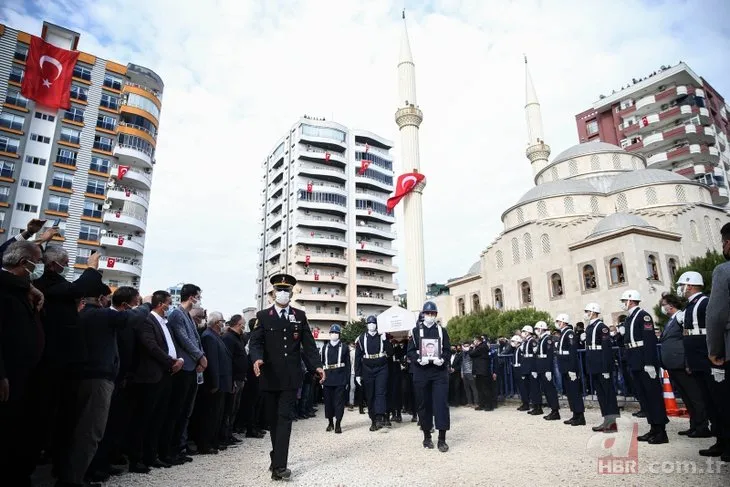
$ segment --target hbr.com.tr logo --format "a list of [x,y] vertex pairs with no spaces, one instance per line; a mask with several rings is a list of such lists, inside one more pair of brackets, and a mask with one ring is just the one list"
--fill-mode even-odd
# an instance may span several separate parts
[[602,433],[595,434],[589,439],[587,447],[588,451],[596,456],[597,460],[597,470],[598,474],[635,474],[639,473],[638,466],[638,432],[639,424],[634,422],[630,428],[623,429],[614,434],[609,435]]

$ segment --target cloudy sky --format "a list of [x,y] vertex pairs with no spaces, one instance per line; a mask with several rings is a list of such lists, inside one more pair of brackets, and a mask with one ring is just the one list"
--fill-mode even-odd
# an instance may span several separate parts
[[[502,228],[500,214],[532,186],[531,170],[525,157],[524,78],[523,52],[527,54],[542,107],[546,139],[555,154],[577,142],[574,116],[598,98],[664,65],[683,61],[729,98],[730,4],[725,0],[664,1],[658,0],[517,0],[306,0],[184,0],[51,0],[35,1],[5,0],[0,8],[0,22],[37,35],[44,19],[81,32],[79,49],[122,63],[132,62],[154,69],[166,83],[141,288],[145,293],[183,281],[200,284],[205,306],[229,314],[254,304],[262,162],[279,137],[303,114],[331,119],[351,127],[367,129],[397,142],[397,128],[393,118],[397,99],[397,72],[402,7],[407,7],[407,19],[416,66],[419,103],[425,114],[421,132],[421,166],[429,181],[424,200],[427,281],[435,282],[462,275]],[[397,276],[402,287],[406,280],[403,271]]]

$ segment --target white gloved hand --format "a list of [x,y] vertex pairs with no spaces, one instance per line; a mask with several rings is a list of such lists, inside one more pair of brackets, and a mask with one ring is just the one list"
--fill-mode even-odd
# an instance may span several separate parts
[[644,366],[644,371],[649,375],[652,380],[657,378],[657,372],[655,367],[650,365],[646,365],[648,366]]
[[714,381],[718,383],[722,383],[725,379],[725,371],[722,369],[712,368],[711,371]]
[[361,377],[357,376],[359,377],[355,377],[355,382],[356,380],[357,385],[362,386],[362,382]]
[[420,365],[424,366],[429,364],[430,363],[429,359],[425,357],[421,357],[418,361]]
[[681,310],[676,313],[674,317],[679,324],[682,325],[684,324],[685,311],[683,310]]
[[604,379],[610,379],[610,373],[603,373],[602,375]]
[[533,378],[537,379],[538,375],[537,372],[532,372],[531,374]]
[[583,341],[585,341],[587,337],[586,333],[582,333],[580,336],[580,340]]
[[548,372],[545,373],[545,376],[548,381],[552,381],[552,373],[548,371]]
[[444,360],[441,358],[437,358],[433,360],[433,363],[437,366],[441,366],[444,364]]
[[577,379],[577,373],[575,372],[568,372],[569,377],[571,381],[576,381]]
[[625,326],[624,327],[623,325],[618,327],[618,330],[621,335],[625,335],[626,331]]

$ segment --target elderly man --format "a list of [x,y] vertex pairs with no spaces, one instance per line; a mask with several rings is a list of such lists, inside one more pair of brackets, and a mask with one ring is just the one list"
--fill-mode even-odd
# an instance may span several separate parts
[[220,435],[222,444],[232,444],[242,442],[233,435],[234,424],[240,405],[241,395],[250,365],[247,352],[245,348],[246,344],[243,337],[243,327],[245,323],[243,318],[239,313],[231,317],[226,330],[222,337],[223,342],[225,343],[231,355],[232,364],[233,389],[230,394],[226,394]]
[[30,478],[33,468],[28,462],[31,443],[36,439],[29,434],[34,418],[31,412],[34,408],[29,393],[29,376],[39,362],[43,347],[43,331],[30,297],[31,279],[42,267],[40,248],[36,244],[22,241],[9,245],[3,255],[0,276],[0,473],[5,485],[31,485]]

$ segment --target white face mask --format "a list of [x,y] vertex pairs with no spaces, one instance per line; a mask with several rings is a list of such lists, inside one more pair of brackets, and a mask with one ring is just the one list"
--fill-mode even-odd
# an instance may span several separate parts
[[680,296],[684,297],[685,295],[685,286],[683,285],[679,285],[676,290],[676,293]]
[[286,306],[289,304],[290,300],[290,295],[289,291],[281,290],[282,291],[277,291],[275,295],[275,302],[281,306]]
[[611,331],[610,333],[610,337],[611,335],[612,337],[616,335],[616,332],[615,331]]
[[462,349],[463,351],[467,351],[471,348],[467,345],[462,345]]
[[661,306],[661,312],[665,315],[669,315],[668,310],[666,306]]
[[373,323],[369,323],[368,322],[367,327],[368,332],[375,332],[377,329],[377,324]]
[[340,335],[337,333],[330,333],[330,341],[333,345],[338,343]]
[[620,308],[622,311],[626,311],[628,308],[628,303],[625,301],[621,301],[620,306]]
[[584,321],[590,322],[592,313],[590,312],[585,312],[584,315]]
[[436,317],[428,315],[427,315],[425,316],[424,317],[424,325],[428,327],[430,327],[434,325],[435,323]]

